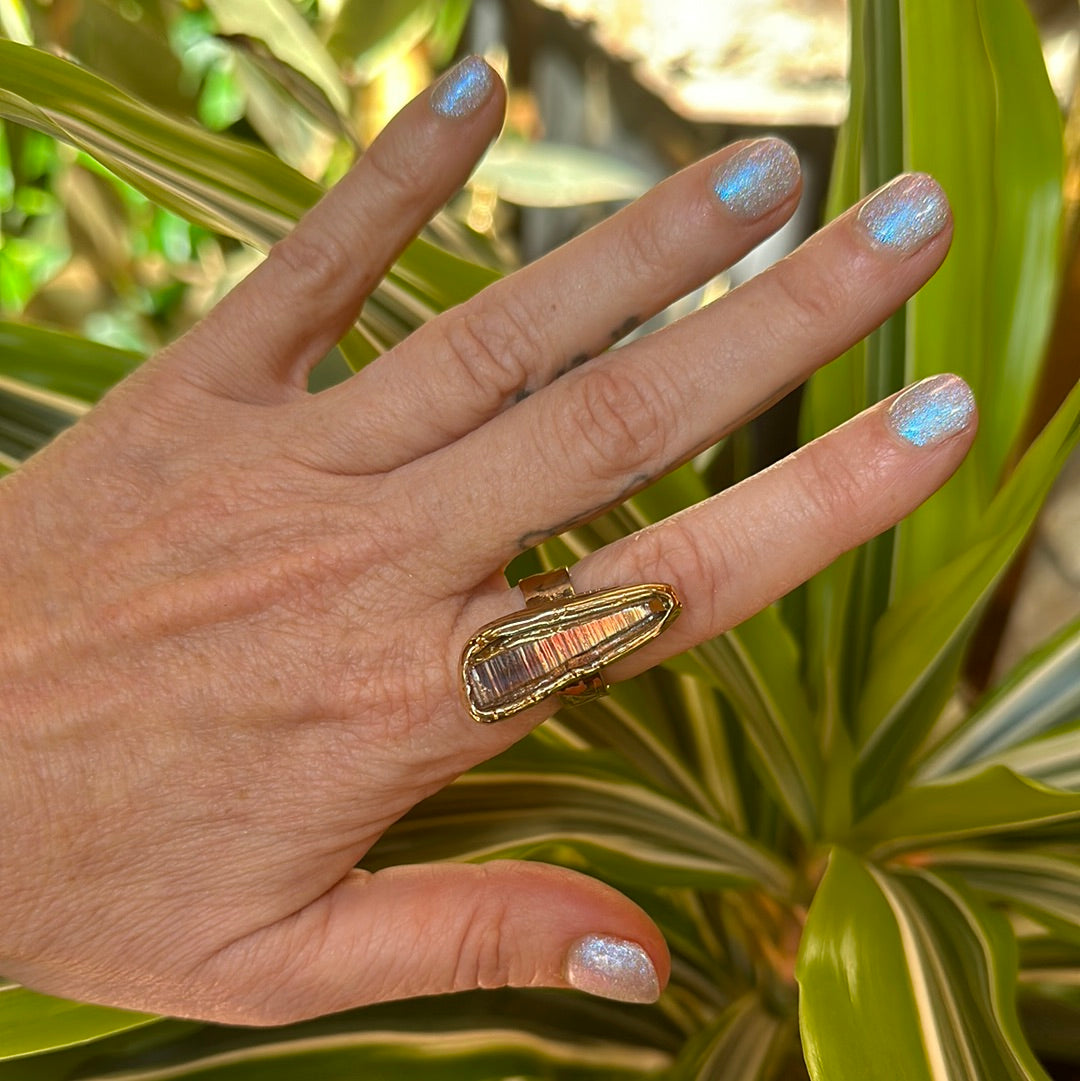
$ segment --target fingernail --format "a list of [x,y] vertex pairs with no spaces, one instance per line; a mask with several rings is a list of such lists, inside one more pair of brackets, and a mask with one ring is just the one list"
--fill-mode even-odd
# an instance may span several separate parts
[[972,393],[965,381],[954,375],[938,375],[923,380],[902,392],[892,403],[888,411],[888,420],[895,433],[912,445],[922,447],[936,444],[966,429],[970,424],[975,412],[975,401]]
[[653,1003],[659,998],[660,990],[658,978],[648,954],[638,945],[630,941],[604,935],[589,935],[576,942],[568,952],[565,969],[566,978],[573,987],[591,994],[619,1001],[637,1003]]
[[948,202],[942,190],[935,180],[928,175],[915,173],[898,177],[870,197],[858,211],[857,220],[873,244],[905,254],[914,252],[942,231],[948,220]]
[[800,173],[798,156],[789,144],[777,138],[762,138],[739,150],[717,172],[713,181],[714,192],[721,203],[735,216],[745,221],[753,221],[763,216],[787,199],[797,185]]
[[477,56],[469,56],[447,71],[433,86],[430,97],[432,109],[439,115],[448,118],[461,118],[475,111],[487,98],[494,84],[492,70],[483,59]]

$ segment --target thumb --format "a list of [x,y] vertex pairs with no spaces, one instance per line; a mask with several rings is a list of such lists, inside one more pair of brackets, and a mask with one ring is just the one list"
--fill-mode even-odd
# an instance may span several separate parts
[[480,865],[450,864],[399,866],[372,873],[352,870],[334,889],[294,915],[236,943],[213,961],[220,969],[219,990],[226,981],[236,1015],[221,1019],[244,1024],[279,1024],[381,1001],[472,989],[511,986],[571,987],[626,1002],[654,1002],[670,972],[670,958],[663,938],[646,913],[615,890],[582,874],[540,863],[495,861]]

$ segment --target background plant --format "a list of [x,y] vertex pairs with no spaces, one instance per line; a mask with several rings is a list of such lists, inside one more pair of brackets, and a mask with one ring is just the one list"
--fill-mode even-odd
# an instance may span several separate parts
[[[375,1007],[274,1031],[226,1029],[65,1003],[9,985],[0,990],[0,1080],[66,1078],[502,1077],[728,1079],[1005,1079],[1061,1076],[1080,1053],[1080,623],[1073,624],[974,701],[962,675],[978,621],[1080,432],[1080,392],[1075,391],[1025,452],[1024,442],[1060,276],[1061,137],[1033,26],[1020,0],[857,0],[852,6],[852,110],[840,138],[829,203],[831,214],[903,168],[926,168],[941,179],[956,209],[956,240],[946,266],[902,315],[811,381],[802,404],[802,434],[809,439],[917,377],[950,369],[967,377],[981,403],[982,429],[970,458],[947,488],[895,531],[852,554],[749,622],[583,709],[559,716],[508,753],[469,774],[397,824],[364,864],[506,856],[547,859],[608,879],[639,901],[665,930],[675,958],[671,986],[658,1007],[626,1007],[562,992],[504,990]],[[0,455],[12,467],[79,414],[150,349],[179,332],[335,179],[378,125],[387,64],[449,59],[467,11],[463,3],[399,1],[382,5],[296,6],[288,0],[216,0],[198,8],[101,0],[46,9],[0,0],[0,112],[5,118],[0,301],[21,316],[0,324]],[[449,217],[409,249],[319,378],[333,380],[495,277],[496,248]],[[516,569],[561,564],[741,478],[739,454],[687,466],[598,521],[549,544]],[[82,67],[33,47],[58,35]],[[57,268],[83,267],[66,302]],[[65,335],[35,324],[35,316],[79,329]]]

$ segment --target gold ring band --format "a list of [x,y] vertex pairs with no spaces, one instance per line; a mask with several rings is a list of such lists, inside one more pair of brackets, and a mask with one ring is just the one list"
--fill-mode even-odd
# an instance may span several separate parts
[[480,723],[504,720],[558,693],[564,705],[577,705],[594,699],[608,692],[602,669],[653,639],[665,629],[682,609],[673,587],[661,584],[645,584],[577,594],[565,567],[524,579],[518,584],[525,601],[525,608],[484,626],[469,639],[462,656],[461,669],[465,700],[472,717]]

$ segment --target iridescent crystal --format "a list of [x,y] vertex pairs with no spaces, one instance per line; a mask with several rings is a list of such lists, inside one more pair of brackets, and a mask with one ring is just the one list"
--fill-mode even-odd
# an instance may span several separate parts
[[479,721],[498,721],[573,685],[656,637],[678,613],[680,606],[673,590],[667,585],[640,585],[581,595],[550,606],[528,608],[482,628],[465,647],[462,666],[466,695],[472,715]]

